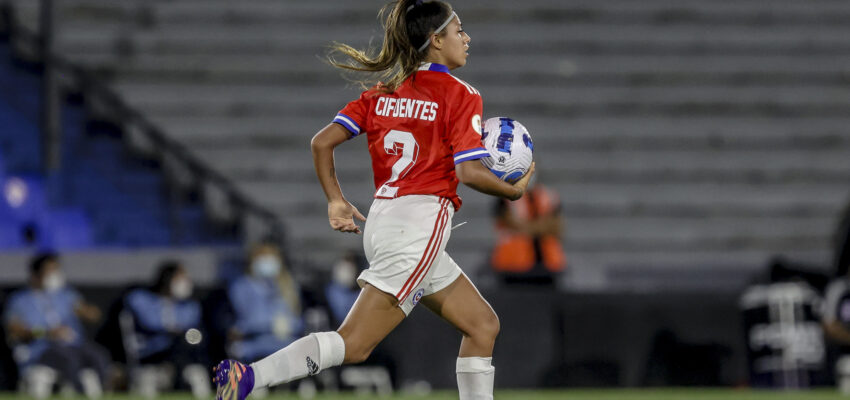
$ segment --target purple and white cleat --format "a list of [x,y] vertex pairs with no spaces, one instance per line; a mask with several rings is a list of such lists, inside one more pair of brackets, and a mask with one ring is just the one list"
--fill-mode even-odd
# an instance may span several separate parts
[[249,366],[232,359],[228,359],[220,362],[214,369],[214,381],[217,387],[216,396],[216,400],[244,400],[252,390],[254,385],[254,376],[253,369]]

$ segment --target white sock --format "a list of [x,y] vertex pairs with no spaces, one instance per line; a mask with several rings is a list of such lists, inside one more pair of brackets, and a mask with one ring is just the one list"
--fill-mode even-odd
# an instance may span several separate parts
[[491,365],[492,357],[461,357],[457,358],[456,368],[457,380],[460,400],[492,400],[493,396],[494,378],[495,368]]
[[309,375],[314,375],[325,369],[342,364],[345,353],[345,345],[343,339],[336,331],[313,333],[295,341],[289,345],[265,358],[251,364],[254,374],[254,388],[266,387],[280,384],[303,378]]

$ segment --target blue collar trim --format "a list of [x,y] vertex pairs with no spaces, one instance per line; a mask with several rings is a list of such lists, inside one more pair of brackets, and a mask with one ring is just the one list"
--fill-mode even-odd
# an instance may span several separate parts
[[450,72],[449,68],[447,66],[437,63],[423,63],[419,69],[421,71],[432,71],[448,73]]

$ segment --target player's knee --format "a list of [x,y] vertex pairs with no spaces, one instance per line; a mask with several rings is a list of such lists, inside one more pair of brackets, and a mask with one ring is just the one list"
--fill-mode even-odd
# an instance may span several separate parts
[[344,364],[354,364],[361,363],[367,360],[371,354],[373,347],[369,346],[353,346],[349,347],[347,346],[345,351]]
[[485,328],[488,336],[494,339],[498,336],[501,328],[499,319],[495,312],[491,312],[485,324]]
[[338,331],[343,339],[345,346],[344,364],[354,364],[364,362],[370,355],[376,344],[368,343],[354,335],[344,329]]
[[498,316],[492,311],[480,318],[474,326],[474,331],[473,335],[486,340],[495,340],[500,331],[500,322]]

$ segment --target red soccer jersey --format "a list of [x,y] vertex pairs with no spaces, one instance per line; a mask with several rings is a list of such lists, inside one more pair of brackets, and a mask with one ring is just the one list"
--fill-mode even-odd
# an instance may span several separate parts
[[376,189],[375,198],[392,198],[412,194],[433,195],[450,198],[457,210],[462,201],[456,192],[458,182],[454,167],[458,163],[490,156],[481,141],[482,100],[479,92],[470,85],[450,74],[446,66],[434,63],[426,63],[392,93],[385,93],[373,88],[362,93],[360,98],[347,104],[333,120],[350,131],[353,137],[366,132]]

